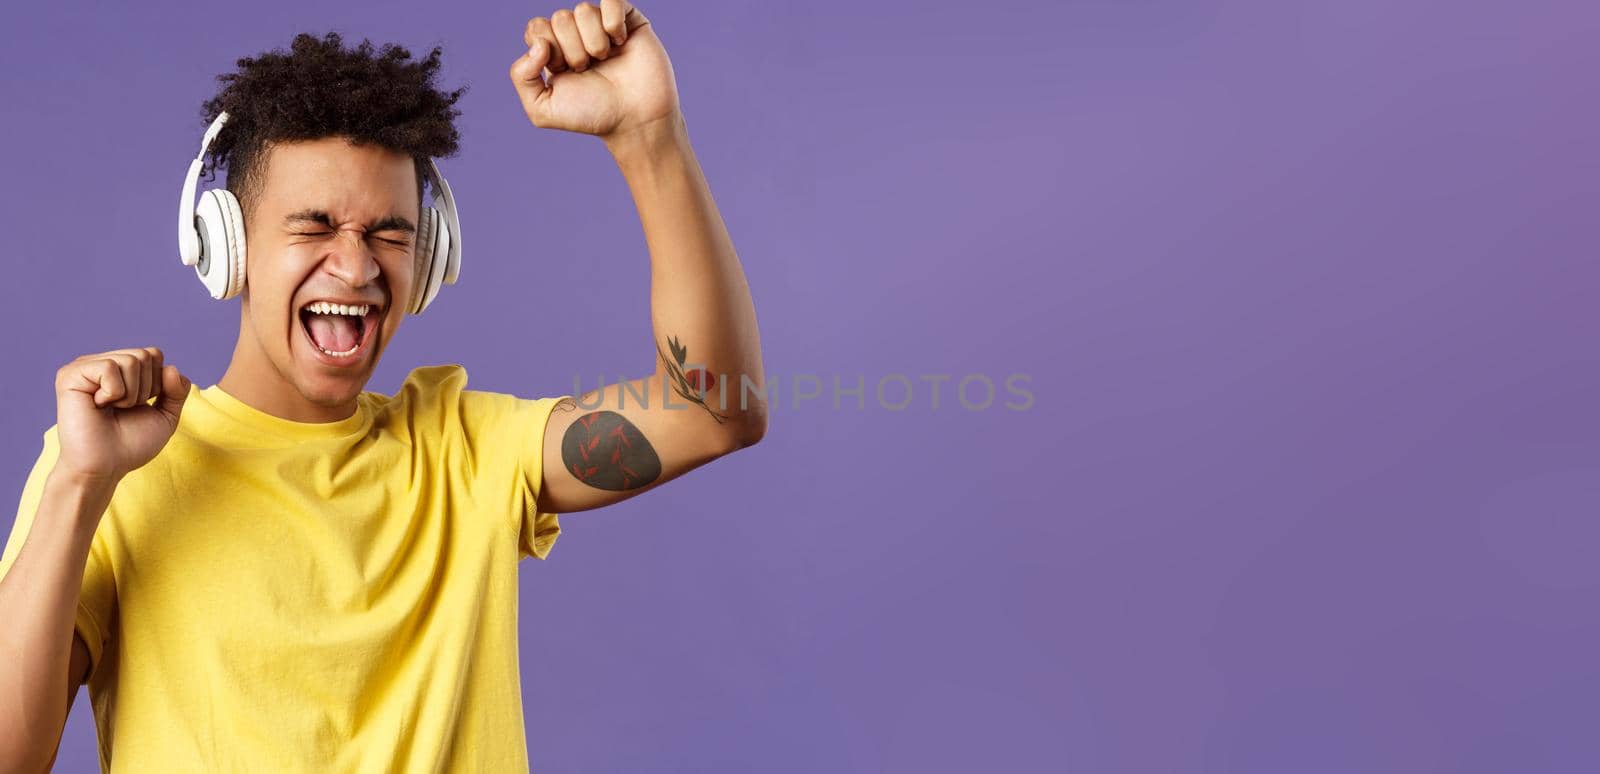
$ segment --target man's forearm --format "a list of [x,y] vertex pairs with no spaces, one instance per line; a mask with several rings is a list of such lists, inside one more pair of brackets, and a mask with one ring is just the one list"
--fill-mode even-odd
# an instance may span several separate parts
[[607,138],[607,144],[627,183],[641,220],[651,259],[651,308],[659,374],[669,387],[693,402],[703,390],[703,406],[718,426],[743,446],[757,441],[765,431],[766,419],[765,389],[758,328],[751,294],[737,254],[691,146],[681,114],[676,114],[618,138]]
[[0,699],[0,771],[43,771],[60,741],[68,706],[68,673],[73,643],[75,614],[93,534],[115,488],[115,483],[72,479],[52,472],[47,478],[31,528],[10,569],[0,583]]

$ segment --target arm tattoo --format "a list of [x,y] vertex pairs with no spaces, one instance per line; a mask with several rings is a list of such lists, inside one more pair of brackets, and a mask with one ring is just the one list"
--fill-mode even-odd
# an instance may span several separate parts
[[686,373],[683,369],[687,356],[687,348],[681,344],[676,337],[669,337],[668,342],[672,354],[670,358],[657,347],[659,356],[664,364],[676,392],[685,399],[703,407],[720,425],[727,417],[711,409],[706,403],[704,398],[716,384],[715,377],[703,368],[695,368]]
[[610,411],[597,411],[578,417],[569,427],[562,439],[562,458],[572,475],[580,481],[596,488],[617,491],[639,488],[655,481],[661,474],[661,463],[655,451],[637,428],[620,414]]

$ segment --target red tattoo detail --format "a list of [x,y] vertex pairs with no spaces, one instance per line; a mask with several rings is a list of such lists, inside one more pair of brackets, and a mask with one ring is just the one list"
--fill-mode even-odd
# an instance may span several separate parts
[[703,369],[696,368],[685,373],[685,381],[698,392],[708,392],[714,388],[716,381],[715,377],[711,374]]

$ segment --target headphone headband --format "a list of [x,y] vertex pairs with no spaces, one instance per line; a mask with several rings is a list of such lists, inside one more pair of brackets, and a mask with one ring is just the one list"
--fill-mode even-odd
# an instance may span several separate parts
[[221,111],[205,133],[201,142],[199,152],[191,163],[183,185],[178,216],[178,235],[180,247],[180,259],[185,266],[195,266],[199,260],[201,249],[201,243],[194,206],[194,198],[197,181],[205,153],[228,119],[227,111]]

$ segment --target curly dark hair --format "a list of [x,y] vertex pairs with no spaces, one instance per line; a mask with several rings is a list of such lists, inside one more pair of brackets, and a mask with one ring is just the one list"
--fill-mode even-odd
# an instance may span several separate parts
[[304,32],[294,38],[289,52],[275,50],[235,61],[239,71],[216,76],[223,85],[219,93],[204,102],[201,112],[206,127],[223,111],[229,112],[229,121],[211,144],[204,170],[211,180],[218,166],[227,166],[227,189],[236,196],[246,216],[264,184],[264,152],[275,142],[347,136],[356,144],[373,144],[412,156],[417,170],[419,205],[425,184],[424,169],[429,157],[449,157],[458,151],[459,133],[453,121],[461,112],[454,107],[467,87],[448,92],[437,90],[432,83],[439,68],[440,48],[435,46],[426,58],[412,62],[409,50],[391,42],[375,53],[371,42],[365,39],[353,50],[345,49],[339,32],[328,32],[321,39]]

